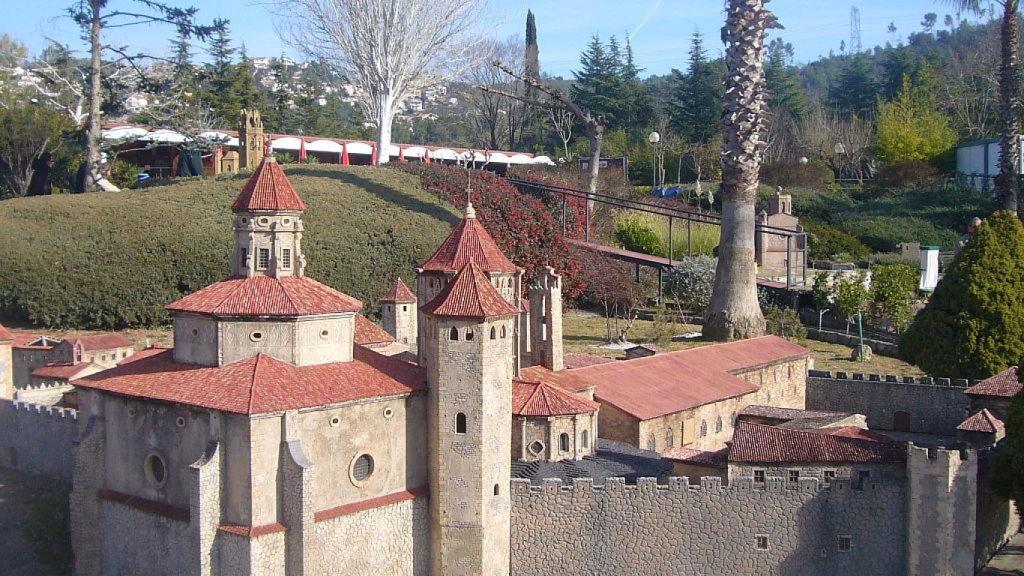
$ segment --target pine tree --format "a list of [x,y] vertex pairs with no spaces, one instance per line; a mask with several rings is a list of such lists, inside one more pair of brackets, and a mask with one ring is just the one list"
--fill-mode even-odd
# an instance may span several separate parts
[[793,53],[793,45],[785,43],[781,38],[776,38],[769,44],[766,57],[765,74],[770,108],[784,110],[796,118],[802,117],[807,111],[808,107],[807,96],[801,85],[798,70],[789,64]]
[[603,116],[609,127],[613,126],[615,109],[619,103],[617,100],[618,66],[598,36],[594,35],[580,58],[581,70],[573,73],[575,80],[571,88],[571,97],[579,106],[598,116]]
[[710,141],[718,131],[719,120],[721,116],[722,80],[723,76],[721,66],[709,61],[703,43],[703,37],[698,30],[692,34],[689,55],[689,67],[686,75],[674,69],[672,73],[673,98],[669,105],[671,127],[691,141],[704,143]]
[[841,73],[837,83],[829,91],[829,98],[834,108],[846,115],[855,115],[861,117],[869,116],[875,110],[878,91],[878,85],[867,56],[857,55],[852,58],[847,66]]
[[937,287],[927,305],[917,316],[900,342],[901,355],[930,375],[955,378],[987,378],[1019,362],[1024,355],[1024,227],[1013,212],[1000,211],[989,217],[978,229],[973,238],[961,251]]

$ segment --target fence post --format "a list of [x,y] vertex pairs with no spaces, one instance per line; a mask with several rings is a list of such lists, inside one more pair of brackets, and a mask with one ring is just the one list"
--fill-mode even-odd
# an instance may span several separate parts
[[786,282],[787,290],[792,289],[792,236],[787,234],[786,239],[787,251],[786,268],[786,276],[787,280]]
[[674,252],[673,249],[673,217],[670,215],[668,218],[668,239],[669,247],[668,252],[670,265],[672,264]]
[[691,228],[692,220],[689,218],[687,218],[687,254],[688,256],[692,255],[692,239]]

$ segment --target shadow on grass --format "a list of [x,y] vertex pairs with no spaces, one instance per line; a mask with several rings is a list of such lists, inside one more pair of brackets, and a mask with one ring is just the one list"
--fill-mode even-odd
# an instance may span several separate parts
[[457,225],[460,219],[455,213],[438,204],[426,202],[416,198],[396,188],[370,180],[352,172],[317,168],[310,166],[292,168],[289,172],[296,175],[325,178],[331,179],[366,190],[382,199],[408,210],[424,214],[445,222],[453,226]]

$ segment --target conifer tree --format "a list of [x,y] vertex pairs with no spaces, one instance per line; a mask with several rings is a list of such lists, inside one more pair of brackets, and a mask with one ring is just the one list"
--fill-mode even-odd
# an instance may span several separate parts
[[868,116],[875,110],[878,87],[874,72],[869,63],[868,56],[862,55],[855,55],[840,75],[838,82],[829,90],[829,98],[834,108],[846,116],[855,115],[863,118]]
[[792,45],[784,42],[781,38],[776,38],[769,44],[766,55],[765,76],[770,108],[784,110],[796,118],[801,118],[807,111],[808,106],[807,97],[800,83],[799,72],[789,64],[793,53]]
[[877,155],[880,160],[890,163],[913,161],[932,162],[955,147],[958,137],[957,132],[950,127],[948,118],[936,108],[935,96],[927,86],[916,86],[912,84],[909,75],[904,75],[902,88],[898,98],[890,102],[881,103],[879,107],[876,141]]
[[580,58],[581,70],[574,73],[575,81],[571,88],[571,98],[576,104],[598,116],[604,118],[609,128],[614,127],[614,113],[617,103],[618,66],[603,42],[595,35],[588,44]]
[[673,98],[669,106],[672,128],[691,141],[701,143],[709,142],[718,132],[718,126],[721,115],[722,81],[722,69],[709,61],[704,45],[703,37],[699,31],[695,31],[691,37],[691,45],[689,51],[689,66],[686,75],[675,69],[672,74]]
[[1024,355],[1024,228],[1013,212],[1000,211],[988,218],[978,229],[973,238],[961,251],[937,287],[926,306],[917,316],[900,342],[901,355],[930,375],[955,378],[987,378],[1018,362]]

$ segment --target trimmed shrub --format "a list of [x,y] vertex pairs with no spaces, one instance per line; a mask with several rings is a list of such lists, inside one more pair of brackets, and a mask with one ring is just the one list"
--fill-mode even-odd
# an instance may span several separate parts
[[832,171],[823,161],[816,159],[812,159],[805,164],[795,160],[786,160],[763,165],[760,172],[760,178],[762,182],[773,186],[794,187],[800,187],[816,189],[823,189],[834,183],[834,176]]
[[839,225],[840,230],[856,238],[870,249],[877,252],[895,252],[901,242],[919,242],[925,245],[939,245],[945,250],[952,250],[960,236],[955,229],[940,229],[935,224],[918,217],[886,216],[879,216],[848,220]]
[[872,301],[871,305],[872,311],[876,317],[887,320],[899,331],[905,328],[909,323],[913,315],[913,309],[919,281],[919,270],[914,266],[902,263],[895,264],[877,265],[872,268],[871,297]]
[[471,174],[465,169],[434,163],[412,163],[399,165],[399,169],[419,177],[422,186],[442,200],[462,209],[466,203],[466,186],[470,176],[473,189],[473,203],[477,216],[509,259],[526,269],[529,278],[546,266],[551,266],[564,276],[563,294],[568,298],[576,298],[582,291],[583,287],[579,272],[579,265],[569,245],[562,236],[561,226],[547,206],[536,197],[522,193],[505,178],[490,172],[473,170]]
[[901,356],[935,376],[957,378],[987,378],[1010,366],[1018,363],[1024,355],[1024,227],[1014,213],[1000,211],[986,219],[973,238],[959,254],[944,276],[924,309],[918,314],[900,342]]
[[658,256],[666,256],[666,251],[657,233],[645,224],[641,219],[634,217],[616,220],[614,232],[615,239],[627,250]]
[[846,255],[854,259],[866,258],[870,253],[870,249],[854,237],[839,230],[828,224],[815,221],[807,221],[802,223],[806,231],[810,234],[809,243],[810,258],[828,260],[833,259],[838,255]]
[[[41,326],[104,329],[157,325],[169,321],[164,305],[228,275],[232,241],[230,204],[245,182],[243,177],[216,179],[186,179],[119,193],[99,193],[14,199],[0,202],[0,290],[0,315]],[[308,260],[307,275],[365,301],[370,313],[396,276],[412,278],[416,266],[428,257],[459,220],[455,212],[421,189],[415,177],[380,168],[288,165],[285,171],[307,203],[303,248]]]
[[802,323],[799,314],[791,308],[769,307],[764,312],[766,323],[766,331],[770,334],[790,339],[803,339],[807,337],[807,330]]
[[666,282],[666,292],[672,296],[680,308],[689,312],[699,315],[703,315],[709,304],[712,296],[717,260],[708,256],[698,255],[683,258],[668,274]]

